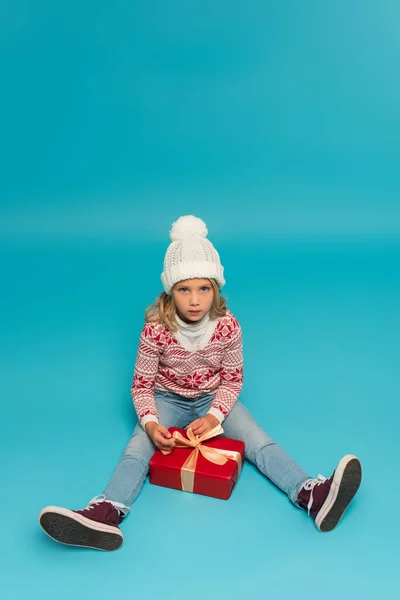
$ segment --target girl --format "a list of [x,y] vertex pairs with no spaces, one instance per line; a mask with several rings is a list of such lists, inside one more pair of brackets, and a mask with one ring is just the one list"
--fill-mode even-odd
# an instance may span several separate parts
[[347,455],[342,458],[331,476],[312,478],[260,427],[249,412],[238,399],[243,383],[242,331],[239,322],[226,306],[226,300],[219,295],[225,282],[218,252],[206,237],[208,232],[205,223],[196,216],[181,216],[173,225],[170,234],[171,243],[167,250],[161,278],[164,290],[155,303],[145,310],[145,322],[140,337],[131,391],[138,422],[118,464],[103,494],[92,499],[86,508],[79,510],[50,506],[40,511],[39,522],[44,531],[59,543],[113,551],[121,546],[124,537],[118,526],[126,516],[139,493],[148,472],[148,465],[156,447],[167,453],[173,450],[175,442],[168,430],[170,426],[191,428],[199,436],[223,422],[225,436],[244,441],[246,458],[255,464],[261,472],[283,491],[296,506],[307,511],[320,531],[329,531],[335,528],[361,483],[361,463],[355,455]]

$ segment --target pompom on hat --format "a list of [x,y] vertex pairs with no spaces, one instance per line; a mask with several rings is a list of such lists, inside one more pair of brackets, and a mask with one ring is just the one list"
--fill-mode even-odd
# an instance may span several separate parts
[[218,252],[207,238],[208,230],[204,221],[194,215],[181,216],[181,217],[173,223],[170,235],[171,243],[167,249],[164,261],[164,270],[161,275],[161,279],[165,292],[169,295],[174,284],[182,280],[196,278],[215,279],[220,288],[226,283],[223,276],[224,268],[221,264]]

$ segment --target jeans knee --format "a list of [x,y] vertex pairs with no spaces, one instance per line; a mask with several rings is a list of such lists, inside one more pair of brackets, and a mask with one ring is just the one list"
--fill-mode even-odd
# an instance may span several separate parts
[[154,448],[149,438],[141,434],[133,435],[130,441],[126,447],[123,453],[122,459],[135,459],[141,462],[149,462],[154,452]]
[[276,443],[273,439],[266,435],[254,440],[246,447],[245,445],[245,453],[246,457],[253,463],[258,464],[266,449],[272,446],[276,445]]

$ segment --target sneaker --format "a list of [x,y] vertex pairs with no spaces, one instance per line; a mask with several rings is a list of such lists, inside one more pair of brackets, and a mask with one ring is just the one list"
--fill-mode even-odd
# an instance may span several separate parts
[[65,544],[108,551],[116,550],[122,545],[123,536],[118,526],[124,517],[114,504],[105,500],[103,495],[93,499],[85,509],[75,511],[60,507],[50,506],[43,509],[39,516],[39,522],[42,528],[52,539]]
[[321,475],[316,479],[308,479],[299,491],[297,502],[301,508],[307,509],[308,513],[313,518],[318,529],[324,532],[330,531],[336,527],[344,513],[357,491],[360,485],[362,476],[362,470],[360,460],[355,456],[350,454],[343,457],[330,478],[326,478]]

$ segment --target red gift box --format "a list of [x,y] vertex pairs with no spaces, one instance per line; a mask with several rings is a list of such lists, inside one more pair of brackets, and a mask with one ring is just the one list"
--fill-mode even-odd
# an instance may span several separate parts
[[[173,448],[172,452],[166,455],[157,449],[150,461],[150,483],[153,484],[227,500],[230,496],[239,476],[244,459],[244,445],[242,441],[221,437],[223,430],[221,426],[217,426],[210,432],[200,437],[194,435],[191,431],[172,427],[168,429],[177,439],[178,447]],[[184,441],[191,446],[184,446],[180,440]],[[214,464],[216,460],[221,464]]]

